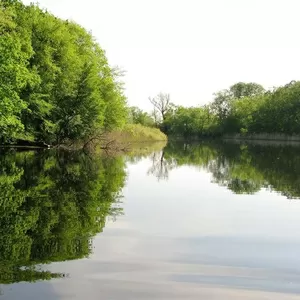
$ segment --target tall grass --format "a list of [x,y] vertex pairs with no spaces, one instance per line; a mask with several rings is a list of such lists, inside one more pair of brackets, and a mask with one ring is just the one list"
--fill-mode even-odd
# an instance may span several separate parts
[[109,135],[112,138],[121,143],[130,143],[162,141],[167,141],[167,136],[158,129],[156,128],[147,127],[139,124],[127,124],[124,128],[116,131],[111,132]]

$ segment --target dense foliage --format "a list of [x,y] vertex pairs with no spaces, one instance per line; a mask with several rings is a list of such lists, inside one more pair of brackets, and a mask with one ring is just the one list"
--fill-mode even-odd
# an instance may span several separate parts
[[226,187],[235,193],[240,194],[252,194],[262,189],[267,189],[278,192],[290,199],[295,198],[300,198],[300,186],[299,177],[300,163],[299,146],[244,144],[206,142],[201,144],[193,144],[171,143],[162,151],[153,155],[153,164],[149,172],[160,179],[166,179],[174,168],[186,165],[193,166],[200,169],[204,169],[211,173],[213,182]]
[[153,127],[156,125],[154,120],[151,115],[150,115],[137,107],[130,107],[128,116],[129,118],[128,123],[131,124],[138,124],[149,127]]
[[254,83],[238,83],[225,90],[216,93],[213,102],[205,106],[195,107],[170,106],[167,112],[164,112],[165,117],[161,119],[159,126],[163,131],[169,135],[178,136],[183,136],[187,138],[196,138],[208,136],[218,136],[226,134],[286,134],[288,135],[300,133],[300,82],[294,81],[282,87],[275,88],[271,91],[265,91],[261,85]]
[[59,143],[65,140],[83,139],[98,130],[118,128],[125,123],[127,116],[126,103],[121,84],[118,80],[118,70],[113,69],[109,66],[104,52],[95,41],[91,34],[74,22],[62,20],[56,17],[34,5],[25,6],[19,0],[0,0],[0,143],[9,142],[18,139],[41,141],[49,143]]
[[91,240],[94,235],[102,231],[108,216],[114,218],[123,212],[118,203],[120,190],[123,186],[125,181],[124,160],[120,157],[112,159],[95,157],[91,158],[81,153],[72,153],[44,151],[40,152],[8,152],[0,155],[0,283],[9,283],[21,281],[33,281],[39,279],[48,279],[59,275],[36,269],[35,264],[76,259],[88,256],[92,250]]

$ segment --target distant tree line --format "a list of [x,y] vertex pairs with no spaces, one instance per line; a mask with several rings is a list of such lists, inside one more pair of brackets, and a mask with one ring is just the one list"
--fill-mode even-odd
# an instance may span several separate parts
[[72,140],[83,139],[98,130],[106,130],[118,127],[125,123],[127,118],[127,108],[122,86],[118,79],[121,72],[109,66],[105,53],[96,42],[92,35],[74,22],[60,19],[32,4],[27,6],[18,0],[0,0],[0,7],[0,143],[8,143],[19,139],[45,142],[50,143],[60,143],[66,140]]
[[228,89],[216,93],[212,102],[206,105],[197,107],[190,107],[176,106],[164,99],[169,99],[169,96],[165,94],[159,94],[156,98],[155,102],[151,101],[159,118],[152,117],[153,121],[166,133],[170,135],[189,137],[209,137],[220,136],[226,134],[251,134],[266,133],[275,134],[279,133],[284,134],[293,134],[300,133],[300,82],[293,81],[285,86],[266,91],[262,86],[256,83],[246,83],[240,82],[233,85]]

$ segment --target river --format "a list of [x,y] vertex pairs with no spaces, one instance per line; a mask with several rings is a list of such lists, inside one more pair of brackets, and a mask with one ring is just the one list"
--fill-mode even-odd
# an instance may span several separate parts
[[300,299],[300,145],[202,142],[197,144],[170,143],[162,150],[141,154],[112,157],[89,155],[78,152],[59,152],[50,150],[26,151],[1,150],[0,159],[0,299],[44,300],[95,299],[133,300],[204,299]]

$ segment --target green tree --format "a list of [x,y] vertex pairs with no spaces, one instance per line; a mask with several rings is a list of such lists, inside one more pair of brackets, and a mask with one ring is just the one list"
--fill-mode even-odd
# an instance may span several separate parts
[[230,87],[229,91],[231,92],[232,96],[232,98],[238,98],[249,97],[253,96],[262,95],[265,91],[265,90],[260,84],[249,82],[251,83],[238,82]]
[[230,112],[231,106],[232,94],[231,92],[227,90],[222,90],[224,91],[220,91],[214,94],[215,98],[214,99],[210,106],[211,110],[221,121],[225,120],[228,116]]
[[20,4],[18,1],[1,1],[0,4],[0,86],[0,142],[7,142],[24,134],[24,126],[21,121],[21,113],[25,110],[27,105],[20,97],[21,90],[27,85],[33,84],[34,79],[31,75],[27,68],[28,60],[33,53],[29,43],[28,42],[26,31],[24,29],[17,26],[16,17]]
[[[264,94],[265,90],[262,86],[256,83],[246,83],[240,82],[231,86],[230,88],[216,93],[213,101],[210,106],[212,112],[219,118],[219,122],[223,132],[232,131],[232,127],[236,127],[236,125],[231,124],[235,122],[232,116],[232,112],[234,100],[239,99],[245,99],[243,98],[251,99],[252,97],[256,97]],[[230,119],[228,123],[228,118]]]
[[151,116],[147,113],[143,111],[137,107],[129,107],[129,123],[138,124],[139,124],[150,127],[154,127],[155,125],[154,121]]
[[180,106],[173,111],[172,116],[167,119],[165,123],[168,129],[168,133],[178,136],[191,137],[196,138],[194,137],[212,136],[217,132],[216,128],[217,124],[217,119],[215,115],[211,113],[208,106],[198,107],[190,107],[188,108]]
[[60,19],[32,4],[28,6],[23,5],[20,1],[10,1],[6,0],[0,2],[0,52],[0,142],[8,142],[14,139],[23,139],[41,141],[49,143],[59,143],[69,140],[81,140],[98,131],[108,130],[120,127],[125,124],[127,117],[126,99],[123,92],[123,87],[119,79],[120,72],[110,67],[104,51],[95,41],[92,35],[76,23]]

